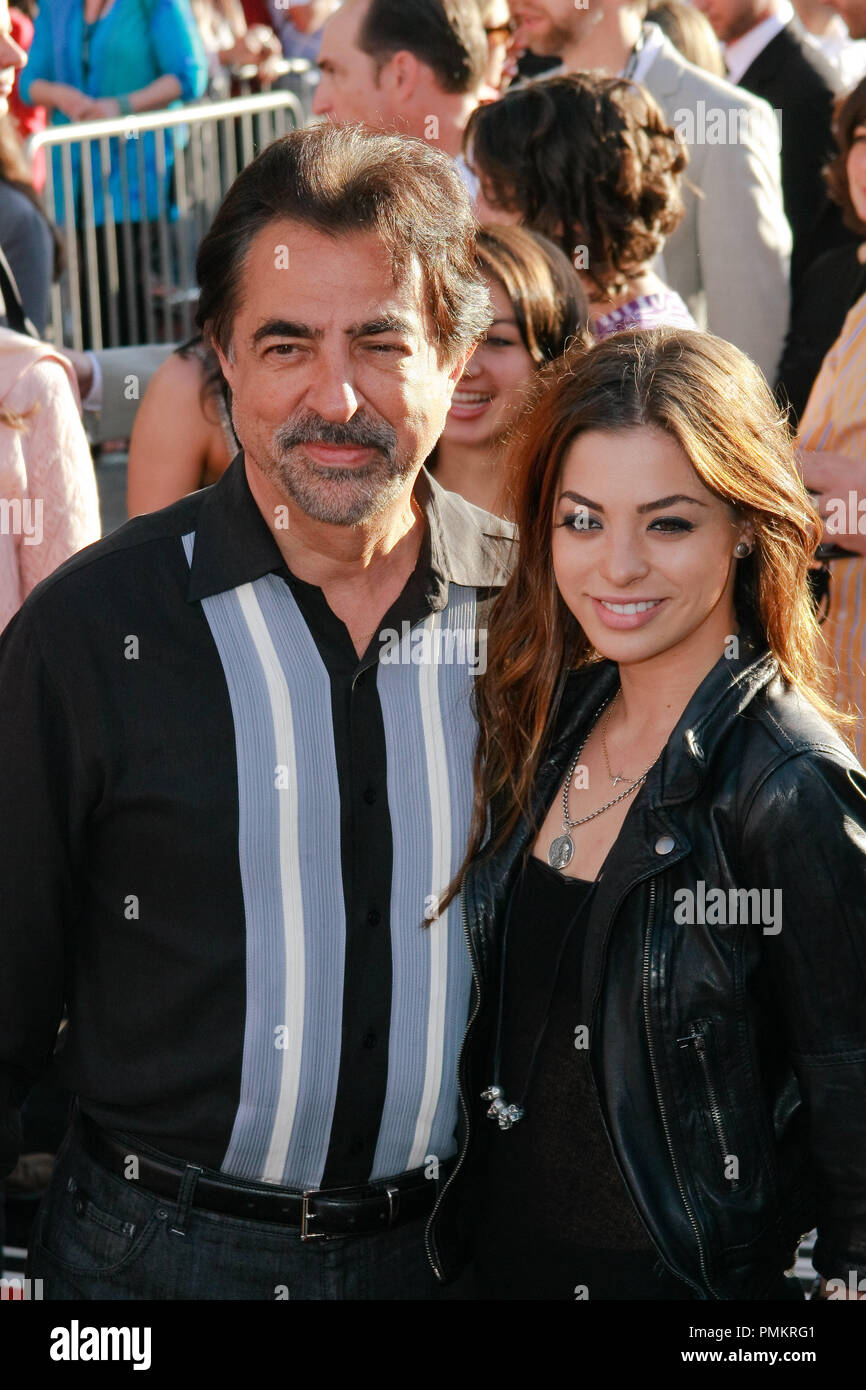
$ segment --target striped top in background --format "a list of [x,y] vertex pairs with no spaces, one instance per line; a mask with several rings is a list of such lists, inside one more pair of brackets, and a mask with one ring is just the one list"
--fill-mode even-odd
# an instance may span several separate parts
[[697,325],[683,300],[674,290],[666,289],[662,292],[640,296],[609,312],[592,319],[592,331],[595,338],[599,341],[621,331],[630,330],[646,330],[662,326],[696,329]]
[[[24,608],[0,643],[0,812],[14,839],[0,868],[2,978],[0,982],[0,1078],[33,1075],[49,1051],[64,1000],[64,953],[68,953],[70,1037],[60,1060],[60,1077],[97,1123],[214,1170],[300,1189],[343,1186],[399,1174],[456,1151],[456,1062],[469,1006],[471,975],[458,901],[426,929],[424,917],[460,862],[468,833],[475,726],[469,702],[475,673],[484,663],[485,604],[504,580],[511,530],[421,475],[416,491],[429,523],[416,569],[361,659],[318,588],[291,576],[249,490],[240,456],[216,486],[133,522],[60,568]],[[27,847],[39,842],[44,870],[34,878]]]
[[[861,462],[866,481],[866,294],[849,311],[839,337],[824,360],[800,423],[798,444],[804,451],[830,451]],[[865,755],[863,716],[866,703],[866,557],[856,556],[831,560],[830,612],[821,630],[825,642],[824,661],[828,677],[827,695],[842,709],[856,715],[857,723],[852,729],[857,755],[862,763]],[[861,497],[866,491],[866,485],[858,490]]]

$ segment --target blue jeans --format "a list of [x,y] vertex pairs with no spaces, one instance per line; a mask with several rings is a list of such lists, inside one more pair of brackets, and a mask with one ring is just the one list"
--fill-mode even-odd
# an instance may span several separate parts
[[28,1276],[42,1279],[45,1300],[386,1300],[465,1299],[474,1297],[469,1277],[443,1290],[434,1277],[423,1246],[426,1218],[370,1235],[340,1237],[301,1242],[298,1228],[257,1222],[184,1207],[183,1198],[169,1202],[112,1173],[90,1159],[71,1129],[61,1148],[50,1188],[42,1203],[31,1240]]

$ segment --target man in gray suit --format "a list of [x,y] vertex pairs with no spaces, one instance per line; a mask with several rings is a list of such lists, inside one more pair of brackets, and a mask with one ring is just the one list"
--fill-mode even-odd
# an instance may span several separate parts
[[537,54],[559,57],[566,72],[600,68],[640,81],[657,100],[666,117],[689,146],[690,162],[685,177],[699,192],[684,189],[685,218],[664,246],[662,276],[687,302],[696,322],[743,349],[773,382],[788,321],[791,235],[782,205],[778,128],[770,107],[760,99],[686,62],[655,25],[645,24],[643,0],[592,0],[582,9],[572,0],[511,0],[518,26],[517,41]]

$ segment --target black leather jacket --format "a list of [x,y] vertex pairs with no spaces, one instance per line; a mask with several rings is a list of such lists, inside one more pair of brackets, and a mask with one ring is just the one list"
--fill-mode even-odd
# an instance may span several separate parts
[[[660,758],[637,795],[602,871],[589,916],[577,1018],[588,1023],[591,1068],[612,1148],[626,1186],[665,1266],[703,1299],[770,1298],[802,1235],[818,1225],[814,1265],[826,1277],[866,1276],[866,774],[828,724],[782,680],[765,644],[742,634],[740,660],[721,659],[698,688]],[[461,909],[475,976],[473,1005],[459,1065],[463,1121],[460,1158],[427,1226],[428,1254],[439,1279],[449,1280],[466,1257],[466,1209],[471,1205],[473,1160],[487,1107],[478,1094],[490,1078],[489,1034],[498,977],[497,929],[531,838],[525,821],[491,859],[481,854],[467,875]],[[618,681],[616,666],[606,662],[568,676],[536,785],[538,809],[547,808],[591,718]],[[781,891],[781,927],[743,907],[725,907],[727,922],[682,924],[688,889],[699,920],[702,891],[750,889]]]

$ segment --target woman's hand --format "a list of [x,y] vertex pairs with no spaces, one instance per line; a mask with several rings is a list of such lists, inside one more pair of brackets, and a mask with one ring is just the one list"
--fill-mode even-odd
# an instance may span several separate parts
[[815,496],[815,505],[825,522],[825,540],[835,543],[845,549],[866,555],[866,463],[829,451],[812,452],[804,451],[799,454],[802,474],[807,487]]
[[70,121],[78,122],[87,118],[84,113],[93,101],[92,97],[69,84],[53,82],[45,82],[39,86],[47,89],[44,98],[40,90],[40,104],[48,105],[62,112]]
[[89,97],[83,114],[78,117],[79,120],[117,119],[122,113],[119,101],[116,97],[97,98]]

